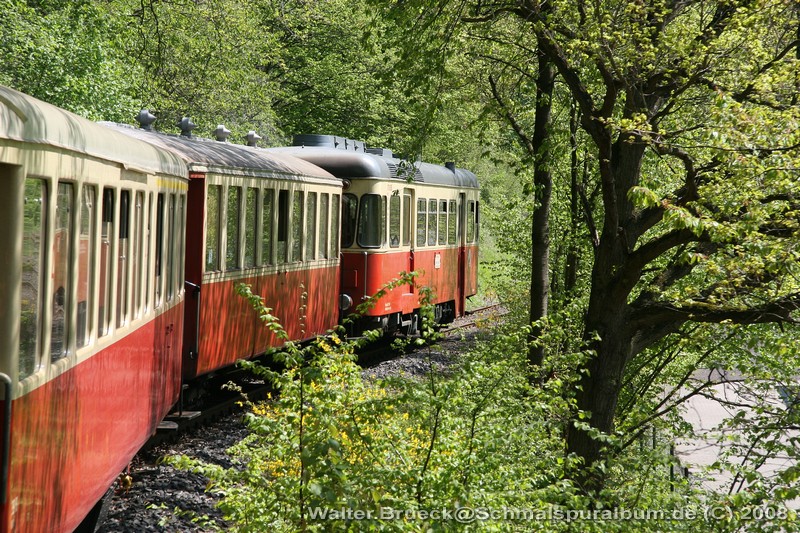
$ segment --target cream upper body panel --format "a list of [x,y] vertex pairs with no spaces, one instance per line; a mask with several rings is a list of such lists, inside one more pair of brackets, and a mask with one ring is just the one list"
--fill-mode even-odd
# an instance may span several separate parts
[[9,88],[0,87],[0,137],[2,149],[10,148],[13,142],[39,145],[53,149],[67,151],[104,161],[115,162],[125,169],[150,174],[172,175],[185,177],[188,173],[187,165],[179,156],[123,134]]

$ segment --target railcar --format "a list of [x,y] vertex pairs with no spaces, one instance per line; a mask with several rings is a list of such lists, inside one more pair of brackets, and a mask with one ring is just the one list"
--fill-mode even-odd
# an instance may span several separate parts
[[[476,292],[478,205],[477,178],[466,170],[419,163],[408,165],[385,151],[365,152],[364,144],[346,140],[335,150],[338,138],[327,136],[298,137],[301,146],[267,150],[216,141],[173,135],[112,124],[96,124],[12,90],[0,86],[0,249],[7,258],[0,275],[0,381],[3,385],[0,422],[0,531],[69,531],[94,524],[108,488],[178,400],[182,386],[281,344],[261,323],[234,287],[245,282],[266,300],[292,340],[304,340],[327,332],[348,311],[403,271],[422,271],[418,284],[434,287],[437,317],[444,322],[464,312],[465,299]],[[368,314],[366,326],[414,331],[418,323],[419,296],[414,285],[391,290]]]
[[[477,178],[473,173],[449,163],[443,166],[420,162],[408,163],[394,157],[389,150],[368,148],[361,142],[328,135],[301,135],[295,137],[293,147],[276,149],[308,161],[327,170],[347,183],[342,199],[341,242],[342,250],[340,306],[345,314],[402,272],[418,271],[417,285],[433,288],[436,319],[440,322],[448,322],[464,313],[467,298],[477,292],[479,193]],[[361,327],[380,327],[387,331],[415,332],[419,325],[419,295],[414,285],[405,285],[391,290],[368,311]]]
[[184,295],[183,282],[183,242],[189,171],[183,159],[15,91],[0,87],[0,247],[5,261],[0,273],[0,379],[3,383],[2,449],[0,453],[0,532],[74,531],[149,437],[179,396]]
[[235,286],[241,283],[250,284],[254,293],[261,295],[292,340],[305,340],[324,333],[337,325],[337,295],[339,280],[339,221],[342,181],[319,167],[298,158],[219,140],[196,139],[185,135],[165,135],[142,129],[116,126],[119,131],[178,154],[186,161],[189,170],[188,231],[186,238],[186,280],[187,288],[183,367],[183,378],[188,381],[232,365],[238,360],[262,354],[269,348],[280,346],[283,341],[265,328],[246,300],[236,294]]

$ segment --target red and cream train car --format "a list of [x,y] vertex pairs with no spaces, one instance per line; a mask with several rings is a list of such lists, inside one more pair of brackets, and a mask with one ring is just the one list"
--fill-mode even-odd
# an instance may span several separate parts
[[[294,138],[295,147],[275,149],[304,159],[327,170],[348,183],[342,198],[342,223],[341,307],[346,311],[378,291],[401,272],[418,272],[417,285],[433,288],[436,317],[439,322],[448,322],[465,313],[466,298],[477,293],[479,191],[476,175],[451,164],[442,166],[419,162],[407,163],[393,157],[389,150],[367,149],[360,142],[327,135],[301,135]],[[392,290],[367,312],[365,327],[380,327],[386,330],[417,331],[419,323],[419,295],[414,286],[405,285]]]
[[189,380],[232,365],[238,360],[253,357],[282,342],[266,329],[245,299],[236,294],[236,284],[250,284],[253,292],[263,297],[292,340],[305,340],[324,333],[337,325],[337,295],[339,280],[339,218],[342,182],[321,168],[292,156],[226,142],[162,134],[140,129],[116,126],[118,130],[180,155],[187,161],[190,178],[188,200],[186,256],[187,312],[184,341],[183,378]]
[[[0,87],[0,248],[6,260],[0,271],[0,382],[3,386],[0,414],[0,532],[60,532],[91,525],[103,495],[178,399],[182,385],[280,345],[234,288],[247,282],[279,319],[291,339],[304,340],[326,332],[338,323],[340,303],[347,310],[405,271],[422,272],[416,283],[433,287],[438,318],[444,322],[464,312],[465,299],[476,292],[478,204],[477,179],[468,171],[422,163],[406,164],[383,151],[365,154],[363,143],[343,142],[350,150],[334,149],[337,137],[308,135],[298,140],[306,146],[266,150],[216,141],[189,138],[111,124],[99,125],[15,91]],[[420,297],[412,285],[393,289],[368,314],[369,327],[416,330]]]
[[4,436],[0,464],[0,532],[71,531],[77,527],[148,438],[177,399],[180,388],[180,347],[183,319],[183,268],[182,245],[188,178],[187,167],[180,158],[12,90],[0,87],[0,248],[4,257],[0,275],[0,375],[4,383],[2,428]]

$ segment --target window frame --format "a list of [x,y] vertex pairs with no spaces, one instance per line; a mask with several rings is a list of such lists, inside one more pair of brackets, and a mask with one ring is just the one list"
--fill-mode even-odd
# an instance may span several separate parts
[[428,198],[417,198],[416,213],[416,247],[423,247],[427,246],[427,216]]
[[305,261],[312,261],[316,259],[317,255],[317,235],[318,213],[319,204],[318,203],[318,196],[317,192],[311,191],[306,193],[305,198],[305,204],[304,233],[304,254],[303,256]]
[[427,246],[436,246],[438,235],[438,200],[432,198],[428,200],[427,223]]
[[[261,190],[260,210],[261,224],[261,236],[259,248],[261,253],[259,263],[262,267],[275,264],[274,253],[274,249],[275,237],[274,232],[276,228],[275,219],[275,189],[266,187]],[[269,197],[269,202],[266,201]]]
[[241,229],[241,215],[243,199],[242,186],[231,185],[226,188],[225,203],[225,271],[233,271],[242,269]]
[[[386,243],[387,209],[387,203],[386,196],[378,193],[366,193],[360,196],[359,202],[357,230],[357,243],[360,248],[369,249],[374,249],[383,247]],[[371,219],[376,214],[380,221],[377,229],[374,234],[368,235],[371,237],[377,237],[377,241],[370,240],[366,239],[364,229],[373,227]],[[377,199],[377,209],[373,208],[370,204]],[[375,212],[368,212],[368,209],[375,209]]]
[[330,215],[330,193],[320,193],[319,196],[318,234],[318,248],[317,252],[320,259],[328,259],[330,256],[330,239],[329,235]]
[[[97,186],[93,184],[83,184],[80,189],[79,223],[77,232],[78,244],[76,307],[76,333],[75,337],[76,349],[81,349],[92,344],[94,336],[95,279],[96,267],[96,250],[98,242],[97,220],[98,204]],[[81,313],[81,302],[86,303]],[[85,300],[81,300],[82,292],[85,296]]]
[[388,226],[389,230],[389,244],[390,248],[398,248],[401,246],[403,231],[402,225],[403,215],[402,200],[399,194],[392,194],[389,199],[389,222]]
[[[205,265],[204,272],[217,272],[222,270],[220,258],[221,242],[221,229],[222,185],[208,184],[206,193],[205,234],[204,261]],[[215,199],[212,207],[211,198]]]
[[244,244],[243,249],[243,259],[242,268],[253,268],[257,266],[257,253],[259,226],[259,217],[258,213],[259,209],[260,199],[259,189],[255,187],[247,186],[244,196],[243,237]]
[[[352,248],[356,242],[358,230],[358,215],[359,197],[353,193],[347,192],[341,196],[341,215],[340,220],[341,236],[341,240],[340,244],[341,248]],[[350,208],[354,205],[355,209]]]

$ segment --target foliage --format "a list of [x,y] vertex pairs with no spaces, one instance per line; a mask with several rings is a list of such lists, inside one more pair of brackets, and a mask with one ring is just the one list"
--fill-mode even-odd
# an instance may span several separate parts
[[[301,443],[297,425],[305,419],[308,450],[326,459],[293,479],[266,484],[304,494],[300,501],[369,501],[411,506],[426,502],[512,502],[511,496],[480,496],[465,485],[495,487],[500,472],[526,488],[512,499],[515,505],[569,500],[570,509],[588,505],[671,505],[674,497],[701,498],[679,482],[675,494],[664,494],[668,444],[639,445],[654,427],[664,441],[693,435],[679,411],[692,396],[710,395],[714,385],[690,381],[697,368],[721,368],[746,374],[758,400],[728,422],[741,436],[718,470],[732,469],[749,484],[718,498],[732,509],[794,497],[792,467],[767,480],[761,472],[762,452],[792,454],[794,411],[768,405],[776,390],[787,391],[796,374],[800,209],[797,198],[799,107],[797,4],[791,0],[585,1],[366,0],[362,2],[286,0],[107,0],[0,0],[0,82],[92,118],[128,121],[140,107],[151,107],[167,132],[184,115],[192,116],[203,136],[221,122],[234,131],[233,141],[253,129],[280,145],[290,133],[315,132],[350,136],[431,160],[458,160],[481,176],[483,284],[512,308],[512,330],[469,357],[452,376],[423,383],[364,383],[352,363],[352,346],[336,335],[305,347],[288,344],[287,374],[274,376],[288,392],[264,411],[274,417],[254,439],[278,445],[285,465],[310,465],[309,456],[292,459]],[[526,368],[527,284],[532,272],[531,214],[539,199],[533,172],[546,167],[553,175],[549,241],[551,306],[548,316],[534,325],[547,357],[541,368]],[[543,145],[552,156],[545,161],[530,150],[535,122],[537,64],[543,54],[557,69],[552,126]],[[463,482],[463,472],[480,463],[465,459],[464,442],[493,449],[488,435],[507,448],[507,459],[484,453],[472,484]],[[574,494],[566,472],[575,464],[593,472],[597,490],[591,503]],[[293,497],[273,493],[270,509],[288,528],[303,525],[303,513],[289,505]],[[368,487],[381,473],[398,486],[375,501]],[[389,443],[410,431],[424,444],[393,449]],[[370,462],[365,436],[371,430],[369,446],[386,456],[384,471]],[[722,531],[743,525],[731,519],[713,525]],[[530,474],[538,469],[553,476],[546,481]],[[526,372],[536,378],[534,388],[523,384]],[[515,434],[501,436],[498,419]],[[279,333],[277,321],[267,313],[263,317]],[[491,374],[506,378],[492,389]],[[547,491],[565,490],[563,500]]]
[[281,48],[274,36],[260,30],[258,18],[252,15],[258,6],[254,1],[205,0],[197,2],[167,1],[112,0],[105,5],[108,15],[126,23],[124,42],[120,48],[129,63],[138,67],[141,73],[136,79],[137,106],[150,109],[159,119],[155,127],[177,133],[176,124],[186,115],[198,126],[195,134],[209,136],[219,123],[232,131],[230,141],[239,142],[252,129],[263,137],[275,139],[280,136],[275,127],[272,106],[276,84],[265,70],[279,55]]
[[72,2],[27,2],[23,0],[3,0],[0,4],[0,56],[4,65],[0,74],[0,84],[7,85],[46,101],[93,119],[122,120],[131,109],[133,98],[133,83],[138,71],[136,65],[125,65],[120,52],[122,28],[120,19],[106,17],[105,11],[95,3],[87,0]]
[[[605,477],[586,473],[617,453],[595,436],[626,429],[626,421],[659,404],[640,401],[679,381],[703,351],[693,351],[665,360],[659,351],[694,329],[725,335],[736,330],[736,324],[795,323],[800,297],[796,257],[798,229],[796,186],[798,146],[796,3],[785,1],[701,2],[499,2],[445,1],[434,4],[411,0],[402,2],[374,2],[401,27],[412,27],[423,37],[418,46],[405,48],[400,64],[417,72],[420,64],[442,70],[446,58],[463,55],[480,64],[477,80],[491,97],[486,108],[503,118],[522,146],[532,146],[538,60],[544,58],[557,68],[560,83],[552,98],[564,120],[547,133],[546,148],[568,145],[551,160],[519,160],[534,172],[546,167],[554,172],[555,216],[568,223],[552,229],[549,242],[566,243],[566,250],[551,261],[551,286],[564,291],[556,299],[554,328],[564,315],[577,318],[579,338],[594,355],[587,360],[577,393],[578,415],[587,413],[588,425],[577,417],[566,433],[567,449],[586,460],[578,478],[601,490]],[[518,228],[527,211],[519,208],[520,217],[499,227],[520,250]],[[567,280],[577,265],[586,275],[582,285]],[[578,298],[583,312],[561,312]],[[650,369],[648,380],[637,379],[635,369]],[[561,346],[548,346],[548,356],[558,355]]]
[[[426,510],[484,506],[494,508],[526,502],[531,498],[562,499],[569,486],[558,482],[558,465],[546,465],[535,478],[523,474],[535,463],[543,465],[551,456],[546,449],[557,442],[545,430],[553,416],[538,417],[518,408],[518,401],[529,390],[516,362],[502,357],[503,345],[520,342],[518,337],[504,336],[468,359],[451,379],[442,379],[432,371],[421,379],[395,379],[373,382],[362,377],[353,352],[362,341],[345,340],[338,331],[302,347],[289,342],[283,351],[274,355],[287,366],[279,373],[251,362],[244,365],[274,382],[279,396],[264,403],[250,404],[247,419],[252,434],[230,450],[238,464],[227,470],[186,458],[172,459],[176,464],[198,470],[212,477],[212,489],[223,494],[222,510],[244,531],[355,530],[451,529],[452,524],[430,520],[405,520],[399,517]],[[282,330],[259,297],[244,287],[241,292],[255,304],[268,327],[280,335]],[[340,519],[322,516],[346,509],[372,513],[372,518],[355,521],[340,514]],[[432,330],[423,327],[424,337],[434,336]],[[550,402],[541,402],[541,409],[551,410]],[[397,514],[387,519],[388,508]],[[409,283],[407,276],[396,283]]]
[[[338,331],[302,347],[289,342],[276,357],[287,366],[279,373],[252,362],[244,365],[275,384],[279,395],[261,403],[247,402],[250,436],[229,450],[236,464],[229,470],[184,457],[168,458],[171,463],[210,476],[209,489],[222,495],[221,509],[240,531],[430,531],[505,531],[523,529],[533,531],[690,531],[719,524],[709,517],[708,505],[718,514],[763,504],[751,490],[748,496],[710,502],[675,471],[680,468],[659,433],[644,432],[632,442],[638,446],[624,445],[625,434],[597,436],[622,451],[604,473],[615,487],[589,500],[580,494],[566,477],[575,458],[561,456],[562,434],[575,409],[573,397],[579,374],[575,372],[590,353],[570,350],[568,327],[544,327],[545,343],[565,347],[560,356],[548,358],[543,370],[551,376],[541,387],[530,387],[524,367],[524,355],[527,331],[495,324],[495,335],[480,342],[443,374],[433,370],[420,378],[396,377],[376,381],[365,379],[355,361],[355,349],[363,342],[344,339]],[[266,325],[280,336],[285,334],[261,298],[242,285],[239,292],[255,306]],[[732,515],[720,530],[735,527],[742,514]],[[413,281],[405,275],[385,288]],[[423,327],[423,338],[435,337],[435,331]],[[783,507],[771,507],[783,517],[791,516]],[[795,493],[787,484],[784,490],[788,498]],[[626,513],[643,518],[615,518]]]
[[[604,473],[615,487],[589,500],[579,493],[566,476],[576,458],[561,455],[562,435],[574,409],[574,390],[580,377],[575,371],[590,354],[578,351],[547,359],[544,370],[551,376],[541,387],[531,387],[524,369],[526,331],[495,324],[495,335],[482,339],[443,374],[433,369],[423,376],[372,380],[364,377],[355,362],[357,343],[334,332],[303,347],[289,343],[283,352],[273,354],[287,365],[279,373],[252,362],[244,365],[276,384],[277,396],[262,403],[248,403],[246,419],[252,434],[230,449],[235,465],[227,469],[185,457],[167,458],[172,464],[210,476],[209,490],[222,495],[221,507],[227,520],[239,531],[694,531],[718,526],[721,531],[733,530],[739,517],[721,523],[711,518],[706,506],[714,504],[714,514],[753,508],[755,496],[709,501],[676,472],[679,467],[660,433],[645,432],[630,445],[623,447],[624,435],[599,436],[611,445],[624,449]],[[253,303],[268,327],[279,334],[283,331],[261,298],[243,286],[239,291]],[[564,328],[544,328],[547,344],[568,346]],[[783,508],[775,507],[782,517],[790,514]]]
[[272,102],[283,131],[294,133],[325,133],[363,140],[372,145],[399,147],[395,136],[407,121],[402,105],[403,97],[392,86],[382,84],[380,79],[385,63],[385,56],[391,52],[379,48],[364,35],[372,22],[362,3],[327,0],[319,2],[266,0],[258,3],[262,32],[272,36],[280,45],[279,54],[265,69],[277,87]]

